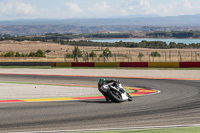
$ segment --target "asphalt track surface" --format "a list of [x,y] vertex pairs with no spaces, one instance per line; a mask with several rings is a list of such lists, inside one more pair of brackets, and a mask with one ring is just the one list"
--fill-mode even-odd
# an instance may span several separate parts
[[[119,104],[115,103],[108,103],[103,99],[72,101],[50,102],[26,103],[0,103],[0,132],[12,132],[43,131],[66,130],[92,129],[115,128],[135,127],[154,126],[175,125],[196,124],[200,124],[200,81],[186,80],[148,79],[118,78],[124,85],[129,86],[149,88],[162,91],[159,94],[139,97],[134,97],[133,102],[124,102]],[[98,77],[79,77],[57,76],[21,75],[0,75],[0,81],[12,81],[32,83],[58,83],[62,84],[69,83],[67,84],[97,85]]]

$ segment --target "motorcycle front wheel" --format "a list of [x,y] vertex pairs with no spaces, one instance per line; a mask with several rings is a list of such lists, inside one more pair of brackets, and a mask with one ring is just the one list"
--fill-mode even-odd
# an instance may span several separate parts
[[123,102],[122,97],[120,93],[114,90],[109,90],[108,93],[109,98],[113,101],[117,103]]

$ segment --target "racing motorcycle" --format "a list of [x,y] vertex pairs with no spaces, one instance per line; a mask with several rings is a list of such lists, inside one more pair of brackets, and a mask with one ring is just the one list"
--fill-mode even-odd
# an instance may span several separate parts
[[125,90],[120,82],[120,81],[111,80],[107,80],[101,81],[102,78],[101,78],[98,84],[98,88],[100,92],[104,95],[107,101],[111,100],[112,101],[118,103],[126,101],[132,101],[133,99]]

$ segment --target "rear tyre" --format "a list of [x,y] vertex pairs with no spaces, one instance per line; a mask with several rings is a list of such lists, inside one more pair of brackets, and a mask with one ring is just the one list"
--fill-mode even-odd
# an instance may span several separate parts
[[108,89],[108,95],[112,101],[113,101],[117,103],[123,102],[122,97],[120,93],[114,90],[110,89],[109,91]]

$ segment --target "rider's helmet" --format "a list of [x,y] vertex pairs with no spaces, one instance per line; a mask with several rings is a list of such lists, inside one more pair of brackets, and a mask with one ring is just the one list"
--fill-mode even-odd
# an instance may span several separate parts
[[104,78],[100,78],[99,81],[100,82],[104,82],[106,80]]

